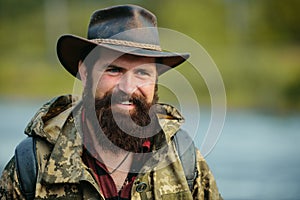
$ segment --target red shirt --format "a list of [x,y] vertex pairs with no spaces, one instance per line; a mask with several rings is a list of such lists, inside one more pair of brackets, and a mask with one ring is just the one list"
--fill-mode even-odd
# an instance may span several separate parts
[[85,164],[90,168],[91,168],[94,173],[97,182],[103,195],[104,195],[105,199],[111,200],[115,199],[128,200],[130,199],[132,185],[135,178],[137,174],[135,173],[128,173],[127,177],[120,191],[118,192],[115,184],[106,167],[104,163],[102,163],[96,159],[85,149],[84,148],[84,152],[82,158]]

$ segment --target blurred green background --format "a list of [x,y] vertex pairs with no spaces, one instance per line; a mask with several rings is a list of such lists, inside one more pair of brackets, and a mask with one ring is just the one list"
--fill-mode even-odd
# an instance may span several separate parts
[[[208,52],[218,67],[224,80],[229,108],[248,108],[279,113],[300,112],[300,0],[282,0],[190,0],[186,1],[172,0],[117,1],[75,0],[29,0],[25,1],[11,0],[0,0],[0,94],[3,99],[25,99],[48,98],[58,95],[72,92],[74,80],[61,66],[56,57],[55,47],[57,39],[61,34],[70,33],[85,37],[88,23],[91,13],[96,9],[112,5],[129,3],[143,6],[157,15],[159,26],[175,30],[183,33],[198,41]],[[209,99],[207,94],[199,94],[200,98]],[[197,78],[193,81],[197,83]]]

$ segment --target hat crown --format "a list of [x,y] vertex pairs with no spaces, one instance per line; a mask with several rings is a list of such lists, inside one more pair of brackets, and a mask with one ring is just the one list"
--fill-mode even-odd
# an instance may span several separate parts
[[60,37],[57,42],[57,55],[61,63],[73,76],[77,77],[78,69],[78,63],[84,59],[93,49],[97,47],[128,54],[139,56],[156,58],[156,61],[162,64],[158,69],[158,73],[161,74],[171,68],[175,67],[185,61],[189,57],[189,53],[179,53],[163,51],[159,44],[159,39],[156,16],[149,11],[141,7],[134,5],[120,5],[96,11],[92,14],[88,28],[88,38],[83,38],[79,36],[66,34]]
[[120,6],[117,6],[95,11],[91,17],[90,23],[88,29],[88,39],[114,39],[127,41],[141,43],[145,43],[150,44],[159,45],[159,39],[157,27],[157,21],[155,15],[149,11],[141,7],[133,5],[124,5]]

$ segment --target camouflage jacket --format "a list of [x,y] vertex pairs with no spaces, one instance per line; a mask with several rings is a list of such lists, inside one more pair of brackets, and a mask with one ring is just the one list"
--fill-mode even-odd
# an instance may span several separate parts
[[[83,163],[81,158],[82,152],[82,141],[81,136],[76,128],[76,116],[73,111],[80,104],[78,99],[70,96],[62,96],[52,100],[44,105],[37,113],[28,125],[25,131],[26,134],[36,137],[36,142],[38,169],[37,181],[36,186],[35,199],[104,199],[99,187],[94,179],[93,172]],[[159,149],[146,163],[135,180],[131,192],[131,199],[136,200],[154,199],[161,200],[166,199],[170,200],[175,199],[187,199],[211,200],[221,199],[213,176],[200,152],[197,149],[197,161],[198,175],[195,181],[192,193],[190,191],[179,159],[174,144],[170,142],[172,137],[180,127],[183,120],[177,110],[167,105],[161,105],[161,109],[164,110],[164,114],[159,115],[160,124],[165,133],[164,137],[155,139],[155,144]],[[14,159],[12,158],[5,168],[0,181],[0,199],[25,199],[21,192],[16,172]],[[141,191],[136,189],[140,183],[146,184],[146,187]]]

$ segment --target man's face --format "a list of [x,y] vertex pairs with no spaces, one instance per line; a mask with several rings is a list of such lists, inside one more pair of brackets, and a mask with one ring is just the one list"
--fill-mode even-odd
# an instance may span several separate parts
[[[102,98],[109,92],[116,92],[120,91],[129,96],[134,95],[140,96],[144,98],[148,104],[152,103],[154,97],[156,80],[157,76],[156,67],[154,58],[141,57],[125,54],[121,56],[110,51],[102,51],[101,54],[100,59],[97,60],[93,68],[92,72],[93,88],[92,88],[95,98]],[[120,111],[129,111],[135,108],[136,105],[132,102],[128,101],[120,101],[112,105],[112,109],[117,109]]]
[[[150,106],[157,102],[156,85],[157,74],[156,69],[155,59],[151,58],[140,57],[129,55],[116,55],[111,52],[103,51],[99,59],[95,63],[88,76],[86,76],[86,68],[82,64],[80,71],[81,78],[85,86],[85,101],[90,103],[85,104],[86,110],[90,113],[96,112],[97,121],[94,120],[96,131],[99,123],[102,131],[111,142],[118,147],[127,150],[138,152],[143,142],[149,133],[156,132],[157,125],[154,119],[154,113],[150,111]],[[107,143],[101,135],[97,135],[100,144],[105,148],[115,151],[115,147]],[[92,104],[94,100],[95,105]]]

